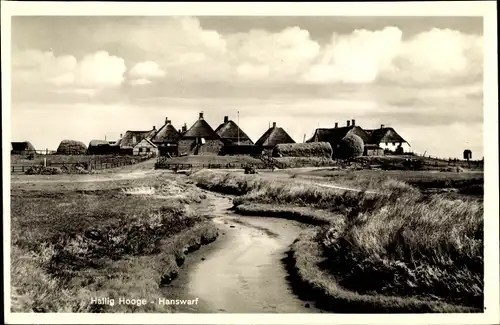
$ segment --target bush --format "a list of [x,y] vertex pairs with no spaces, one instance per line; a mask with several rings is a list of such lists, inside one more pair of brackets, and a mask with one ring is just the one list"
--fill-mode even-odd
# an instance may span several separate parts
[[358,157],[363,155],[364,149],[364,143],[362,139],[358,136],[353,134],[349,134],[343,138],[340,142],[338,150],[338,154],[339,158],[343,158],[346,159]]
[[254,166],[245,166],[244,169],[244,173],[247,174],[257,174],[257,172]]
[[52,175],[61,174],[62,172],[63,171],[59,168],[53,167],[35,166],[31,166],[25,173],[25,174],[30,175]]
[[329,142],[314,142],[312,143],[305,143],[283,144],[279,144],[274,147],[272,154],[273,157],[318,157],[331,158],[332,154],[332,148]]

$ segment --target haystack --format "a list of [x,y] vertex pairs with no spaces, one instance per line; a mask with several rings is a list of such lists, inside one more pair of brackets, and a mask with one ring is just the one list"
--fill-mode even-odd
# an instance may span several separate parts
[[62,141],[61,142],[57,149],[57,154],[72,155],[85,155],[87,151],[87,148],[84,143],[79,141],[73,140],[68,140],[66,139]]
[[318,157],[331,158],[332,154],[332,148],[329,142],[313,142],[311,143],[306,143],[284,144],[277,144],[274,148],[272,154],[275,157]]

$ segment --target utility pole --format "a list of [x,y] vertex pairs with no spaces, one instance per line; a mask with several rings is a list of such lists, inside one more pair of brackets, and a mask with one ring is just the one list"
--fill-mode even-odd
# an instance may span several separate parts
[[237,126],[238,130],[237,128],[238,134],[238,147],[240,144],[239,131],[240,129],[239,124],[240,126],[239,115],[239,111],[237,111],[237,116],[238,124]]

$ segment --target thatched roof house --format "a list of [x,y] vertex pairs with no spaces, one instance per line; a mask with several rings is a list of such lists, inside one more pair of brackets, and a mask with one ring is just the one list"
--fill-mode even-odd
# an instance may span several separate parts
[[339,127],[337,121],[334,128],[320,128],[316,129],[314,135],[308,140],[305,142],[329,142],[335,152],[335,149],[343,138],[350,134],[358,135],[365,143],[369,143],[370,137],[361,127],[355,125],[355,120],[347,120],[346,126],[342,127]]
[[182,134],[181,138],[178,143],[178,151],[179,155],[218,154],[223,145],[220,137],[204,119],[203,113],[199,112],[199,119],[186,132]]
[[35,151],[35,147],[28,141],[23,141],[21,142],[11,142],[11,153],[14,154],[20,154],[27,151]]
[[156,129],[153,125],[153,129],[148,131],[133,131],[129,130],[125,132],[125,135],[116,143],[120,146],[120,150],[132,150],[134,147],[136,145],[141,141],[146,138],[151,139],[154,135],[156,133]]
[[156,155],[159,153],[157,145],[147,138],[143,138],[139,143],[134,146],[133,151],[133,155],[147,155],[152,154]]
[[158,145],[167,144],[173,144],[177,145],[178,140],[179,140],[181,135],[179,133],[171,123],[171,121],[167,118],[165,118],[165,123],[154,135],[151,139],[152,142]]
[[368,134],[370,138],[368,143],[375,144],[379,145],[383,143],[387,144],[392,143],[393,145],[405,143],[409,145],[409,143],[404,139],[391,127],[385,127],[384,125],[380,125],[382,126],[378,129],[365,130],[367,134]]
[[182,135],[182,139],[195,139],[200,138],[207,139],[220,139],[220,137],[204,119],[203,113],[199,113],[199,119]]
[[221,138],[224,143],[228,145],[233,144],[252,145],[253,141],[250,139],[246,133],[242,131],[240,127],[233,121],[229,119],[226,115],[223,123],[219,125],[215,131]]
[[273,126],[270,128],[257,140],[256,145],[261,146],[265,148],[272,148],[278,144],[287,143],[296,143],[288,134],[283,128],[276,126],[276,122],[273,122]]
[[61,142],[57,149],[57,154],[70,155],[85,155],[87,152],[87,148],[84,143],[80,141],[66,139],[62,141]]

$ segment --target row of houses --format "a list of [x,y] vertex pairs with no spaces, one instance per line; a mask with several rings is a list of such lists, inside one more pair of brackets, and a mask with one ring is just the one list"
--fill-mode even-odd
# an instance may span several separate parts
[[162,155],[180,156],[187,155],[220,154],[222,153],[229,154],[260,154],[262,149],[272,149],[277,143],[296,143],[286,132],[283,128],[277,127],[275,122],[255,144],[246,133],[232,120],[225,116],[223,122],[214,130],[204,118],[202,111],[196,122],[188,129],[185,123],[181,129],[176,129],[168,118],[165,119],[165,123],[158,131],[154,126],[152,130],[144,131],[128,131],[113,145],[109,145],[118,147],[121,153],[139,155],[153,152]]
[[[291,136],[274,122],[264,134],[254,143],[246,133],[232,120],[227,115],[217,128],[213,129],[204,118],[203,112],[200,112],[197,121],[188,129],[185,122],[181,129],[176,129],[169,118],[165,118],[163,126],[157,130],[154,125],[151,130],[139,131],[127,130],[117,141],[95,140],[90,141],[87,151],[88,154],[111,154],[142,155],[154,154],[162,156],[179,156],[190,155],[223,154],[233,155],[237,154],[258,155],[266,151],[270,151],[278,144],[295,143]],[[329,142],[335,151],[342,139],[349,134],[355,134],[364,140],[365,155],[383,155],[385,150],[405,152],[410,145],[393,128],[382,125],[377,129],[363,129],[352,120],[347,121],[346,126],[339,126],[337,121],[333,128],[317,128],[312,137],[305,142]],[[22,150],[19,142],[14,149]]]
[[[254,143],[246,133],[232,120],[225,116],[223,122],[214,130],[205,119],[201,111],[196,122],[188,129],[185,122],[181,129],[176,129],[167,117],[163,126],[158,130],[153,126],[152,130],[142,131],[128,131],[115,143],[109,145],[124,154],[139,155],[153,153],[163,156],[169,155],[174,156],[211,154],[260,154],[273,148],[278,144],[295,143],[292,137],[281,127],[274,122],[264,134]],[[317,128],[312,137],[305,142],[329,142],[335,150],[343,138],[349,134],[354,134],[362,138],[365,144],[365,155],[382,155],[385,150],[404,152],[408,150],[410,144],[396,132],[393,128],[382,125],[377,129],[364,129],[357,125],[354,119],[347,121],[346,125],[340,127],[337,121],[333,128]]]

